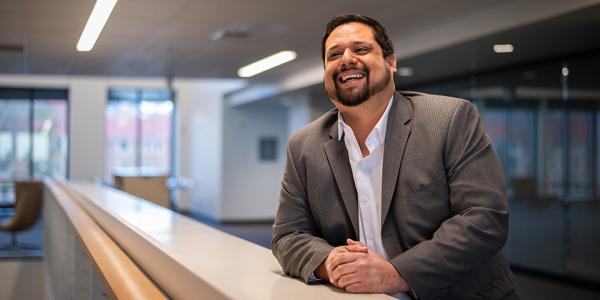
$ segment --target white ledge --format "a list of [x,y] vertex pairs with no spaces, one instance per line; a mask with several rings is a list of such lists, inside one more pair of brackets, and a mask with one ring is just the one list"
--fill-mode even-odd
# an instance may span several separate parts
[[146,201],[113,189],[83,182],[71,182],[66,185],[81,196],[80,202],[96,221],[171,298],[180,299],[356,299],[393,299],[387,295],[375,294],[365,295],[349,294],[328,285],[308,285],[299,280],[285,276],[270,250],[226,233]]

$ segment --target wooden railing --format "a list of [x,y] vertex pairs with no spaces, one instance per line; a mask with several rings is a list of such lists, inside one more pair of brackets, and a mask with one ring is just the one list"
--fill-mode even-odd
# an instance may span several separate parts
[[[388,295],[374,294],[366,295],[348,294],[329,285],[308,285],[300,280],[286,276],[269,249],[257,245],[220,231],[155,204],[114,189],[85,182],[69,182],[64,184],[48,183],[49,188],[68,215],[89,254],[90,259],[97,265],[114,298],[125,299],[161,299],[166,297],[177,299],[392,299]],[[49,260],[59,260],[63,257],[55,254]],[[70,298],[60,295],[56,299]]]
[[[75,231],[89,259],[100,275],[107,289],[100,293],[107,293],[112,299],[167,299],[167,297],[121,248],[104,231],[77,202],[77,196],[63,184],[55,181],[47,181],[46,185],[54,200],[59,204]],[[74,291],[62,291],[62,293],[69,293]],[[53,278],[58,281],[62,278]],[[95,292],[90,290],[91,295]],[[77,273],[72,275],[79,276]]]

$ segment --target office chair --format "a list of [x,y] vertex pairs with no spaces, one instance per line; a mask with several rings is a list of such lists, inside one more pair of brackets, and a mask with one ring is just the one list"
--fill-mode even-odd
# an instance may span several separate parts
[[31,227],[39,218],[42,206],[44,186],[42,182],[34,181],[17,181],[14,183],[15,197],[14,215],[6,221],[0,224],[0,231],[10,231],[12,234],[12,240],[10,245],[0,246],[0,250],[33,250],[40,249],[39,246],[20,244],[17,240],[17,232],[25,230]]

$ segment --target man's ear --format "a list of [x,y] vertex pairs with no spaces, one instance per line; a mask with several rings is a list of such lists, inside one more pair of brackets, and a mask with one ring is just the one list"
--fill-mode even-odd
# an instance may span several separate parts
[[397,59],[395,55],[395,54],[391,53],[393,54],[388,55],[385,59],[385,60],[389,65],[391,70],[395,73],[397,70]]

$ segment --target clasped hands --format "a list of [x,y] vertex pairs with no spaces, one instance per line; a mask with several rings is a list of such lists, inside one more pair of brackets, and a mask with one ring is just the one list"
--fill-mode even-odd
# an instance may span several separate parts
[[407,282],[402,277],[391,263],[369,249],[361,242],[348,239],[347,245],[335,247],[329,254],[325,261],[316,269],[316,275],[320,278],[328,281],[334,286],[345,290],[351,293],[378,293],[395,294],[401,292],[406,292],[409,290]]

